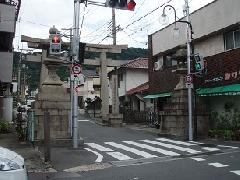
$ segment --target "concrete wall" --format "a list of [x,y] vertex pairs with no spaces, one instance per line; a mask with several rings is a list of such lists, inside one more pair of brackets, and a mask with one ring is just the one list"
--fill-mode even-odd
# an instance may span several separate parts
[[[190,17],[194,33],[194,38],[197,39],[210,34],[216,32],[233,24],[239,23],[240,19],[239,7],[240,7],[240,0],[217,0],[212,3],[194,12]],[[170,25],[164,29],[157,32],[152,35],[152,40],[153,56],[159,53],[186,43],[186,23],[176,23],[180,30],[180,34],[178,38],[174,38],[172,31],[174,27],[174,24]],[[210,54],[214,54],[211,51]],[[211,48],[209,51],[213,50]]]
[[130,69],[126,71],[127,76],[126,77],[126,82],[127,80],[126,87],[126,91],[130,91],[129,90],[138,86],[142,84],[147,82],[148,80],[148,71],[144,69],[142,70],[132,70]]
[[219,53],[224,52],[224,38],[223,34],[219,34],[221,35],[217,35],[204,40],[197,43],[196,42],[194,46],[195,50],[195,53],[198,53],[205,57],[207,56],[211,56]]
[[148,73],[147,69],[128,69],[127,68],[126,73],[123,74],[123,81],[120,81],[120,88],[118,88],[119,94],[119,96],[123,96],[127,93],[126,92],[146,82],[148,82]]
[[5,52],[0,52],[0,80],[3,82],[12,82],[12,76],[13,60],[13,53]]
[[14,33],[15,31],[15,6],[4,4],[0,3],[0,31]]

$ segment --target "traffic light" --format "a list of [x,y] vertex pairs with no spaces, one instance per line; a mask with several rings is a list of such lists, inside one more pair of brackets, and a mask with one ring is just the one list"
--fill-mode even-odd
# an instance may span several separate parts
[[84,63],[84,59],[85,51],[86,43],[79,42],[79,64],[83,64]]
[[204,68],[204,62],[203,57],[198,54],[194,55],[194,61],[195,65],[194,63],[195,71],[196,72],[202,73],[202,71]]
[[135,1],[133,0],[106,0],[105,6],[108,7],[119,9],[124,10],[128,10],[133,11],[136,5]]
[[61,39],[61,35],[59,34],[51,34],[50,37],[50,44],[49,53],[53,55],[57,55],[61,53],[61,41],[62,41]]

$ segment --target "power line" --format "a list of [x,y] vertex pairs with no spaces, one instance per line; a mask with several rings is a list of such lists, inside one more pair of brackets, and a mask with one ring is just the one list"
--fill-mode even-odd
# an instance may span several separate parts
[[156,8],[149,12],[143,16],[141,17],[129,24],[124,28],[122,29],[126,29],[130,26],[136,23],[137,22],[138,22],[144,18],[148,16],[157,10],[162,7],[167,3],[169,3],[173,0],[168,0],[167,2],[162,4]]

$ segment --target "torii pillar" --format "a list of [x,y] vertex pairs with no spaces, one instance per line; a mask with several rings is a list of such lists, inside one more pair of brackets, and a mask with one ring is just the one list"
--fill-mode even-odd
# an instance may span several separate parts
[[[100,65],[101,69],[100,73],[101,87],[101,94],[102,104],[101,111],[102,121],[107,124],[109,125],[113,125],[113,127],[116,123],[113,124],[111,118],[112,120],[112,115],[109,115],[109,95],[107,69],[108,66],[113,67],[118,67],[124,63],[126,63],[126,61],[119,60],[115,60],[107,59],[106,54],[107,53],[121,53],[121,50],[127,48],[127,45],[93,45],[93,43],[90,47],[87,43],[86,51],[95,52],[99,52],[100,54],[100,60],[96,59],[97,60],[90,60],[88,59],[84,60],[84,64],[93,65]],[[115,101],[118,97],[117,93],[118,89],[114,88],[115,89],[114,94],[116,98],[113,101],[112,106],[113,104],[113,109],[119,109],[119,108],[115,106],[119,106],[118,101]],[[116,82],[115,87],[117,86],[117,80],[114,82]],[[119,114],[119,110],[118,113],[116,114]]]

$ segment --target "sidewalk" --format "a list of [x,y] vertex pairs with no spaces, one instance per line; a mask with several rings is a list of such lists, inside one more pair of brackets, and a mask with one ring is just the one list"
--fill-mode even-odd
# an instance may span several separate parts
[[5,134],[0,134],[0,146],[7,148],[19,154],[24,158],[26,167],[29,173],[30,172],[43,172],[48,171],[48,170],[51,166],[43,161],[42,154],[28,142],[20,142],[15,131]]

